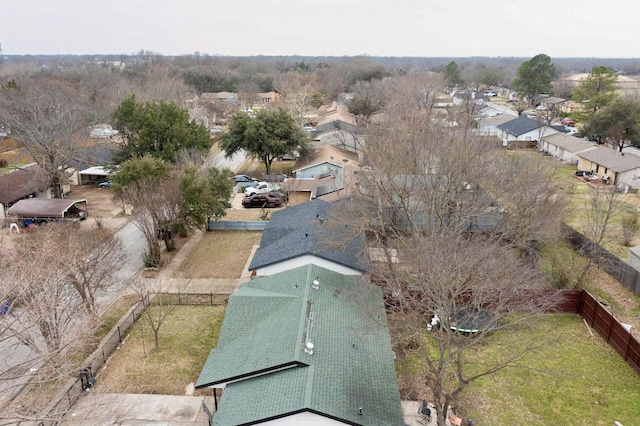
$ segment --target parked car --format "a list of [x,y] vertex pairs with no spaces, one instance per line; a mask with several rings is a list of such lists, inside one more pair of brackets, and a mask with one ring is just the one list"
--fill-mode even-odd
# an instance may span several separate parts
[[569,118],[565,118],[563,119],[562,119],[561,123],[566,126],[571,126],[571,127],[575,126],[575,121]]
[[245,187],[244,191],[247,196],[251,196],[255,194],[265,194],[278,189],[278,187],[274,186],[267,182],[261,181],[260,182],[256,182],[252,185]]
[[499,95],[496,92],[492,91],[486,91],[485,90],[484,95],[488,97],[494,97]]
[[237,183],[250,182],[254,182],[258,180],[248,175],[236,175],[230,178],[235,181]]
[[534,109],[542,111],[549,109],[544,105],[541,104],[535,107],[537,108]]
[[102,182],[98,184],[98,188],[110,188],[112,185],[112,180],[107,180],[109,181]]
[[289,198],[288,193],[285,192],[281,190],[276,190],[268,193],[268,195],[274,196],[275,197],[280,198],[283,203],[287,203],[289,200]]
[[253,194],[255,195],[245,197],[242,201],[243,207],[248,208],[264,208],[262,207],[272,208],[281,206],[283,202],[279,197],[274,196],[267,193],[261,194]]
[[88,214],[88,212],[74,205],[67,210],[69,217],[73,218],[77,218],[81,220],[83,220],[87,218]]

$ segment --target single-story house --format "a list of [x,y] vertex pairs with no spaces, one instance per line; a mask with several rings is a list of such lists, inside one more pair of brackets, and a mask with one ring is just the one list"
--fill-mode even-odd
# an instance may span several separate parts
[[365,278],[346,275],[311,264],[266,277],[258,278],[244,284],[230,296],[217,345],[212,349],[196,383],[196,389],[210,388],[223,390],[219,403],[215,392],[216,411],[211,424],[219,426],[266,424],[289,426],[354,425],[399,426],[404,424],[392,350],[381,288],[368,282]]
[[50,198],[51,194],[51,180],[41,167],[35,164],[16,169],[6,174],[0,176],[0,219],[5,219],[5,210],[21,199],[36,197],[41,198]]
[[340,105],[336,102],[334,102],[330,105],[323,105],[318,110],[318,117],[315,131],[313,133],[313,137],[323,133],[338,130],[342,130],[351,133],[357,133],[357,124],[356,119],[348,110],[347,106]]
[[505,114],[499,114],[488,116],[481,116],[476,119],[477,125],[477,133],[482,136],[498,136],[499,132],[498,126],[514,119],[516,116],[509,114],[503,113]]
[[93,167],[90,167],[79,172],[78,171],[79,180],[78,185],[96,185],[100,183],[108,180],[112,177],[113,173],[111,169],[101,166],[97,166]]
[[343,169],[347,164],[359,166],[359,158],[358,153],[342,148],[337,147],[333,145],[325,145],[303,156],[299,157],[294,166],[292,173],[295,174],[296,179],[312,179],[316,177],[331,173],[339,169]]
[[630,153],[620,152],[618,150],[603,146],[597,146],[595,149],[576,154],[578,158],[577,170],[581,170],[590,171],[599,178],[607,176],[610,184],[621,188],[627,185],[632,188],[638,188],[640,185],[640,157]]
[[503,146],[508,146],[512,143],[518,141],[527,141],[536,142],[545,136],[558,133],[558,131],[535,120],[529,118],[525,115],[521,115],[511,120],[496,126],[499,132],[498,136],[503,142]]
[[10,207],[7,211],[7,217],[13,217],[26,220],[31,219],[38,221],[43,221],[59,219],[85,218],[88,213],[86,199],[52,199],[33,198],[20,200]]
[[540,151],[546,152],[566,163],[577,164],[578,160],[577,154],[580,153],[595,149],[598,145],[584,139],[562,133],[557,133],[548,136],[544,136],[540,142],[539,147]]
[[331,245],[332,232],[339,232],[336,225],[331,223],[331,215],[334,210],[332,203],[317,198],[312,200],[275,212],[264,230],[261,239],[260,246],[256,251],[248,268],[258,276],[265,276],[296,268],[302,265],[313,264],[347,275],[360,275],[368,272],[368,265],[364,251],[364,242],[363,237],[356,238],[338,249]]
[[544,106],[551,110],[560,110],[562,104],[564,104],[567,100],[568,99],[550,96],[546,97],[539,100],[539,104]]

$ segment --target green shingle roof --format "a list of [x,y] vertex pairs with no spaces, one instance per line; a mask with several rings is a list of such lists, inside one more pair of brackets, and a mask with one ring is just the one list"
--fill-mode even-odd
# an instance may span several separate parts
[[[197,388],[227,384],[213,421],[215,425],[252,424],[302,412],[311,412],[349,424],[376,425],[404,425],[381,290],[360,277],[347,276],[313,265],[309,265],[248,282],[230,297],[218,345],[211,352],[196,383]],[[314,353],[310,355],[303,352],[306,339],[314,343]],[[312,281],[317,278],[320,282],[319,289],[312,288]],[[309,322],[309,310],[314,318]],[[362,416],[357,412],[362,407]]]

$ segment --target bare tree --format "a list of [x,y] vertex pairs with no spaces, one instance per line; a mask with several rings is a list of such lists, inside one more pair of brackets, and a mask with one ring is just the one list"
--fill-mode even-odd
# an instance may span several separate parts
[[154,337],[154,343],[156,351],[160,350],[159,337],[160,329],[164,324],[168,316],[175,309],[175,304],[170,302],[167,298],[173,297],[163,293],[162,281],[159,279],[146,279],[139,276],[130,283],[131,287],[144,303],[146,307],[142,314],[146,321],[153,331]]
[[280,94],[286,109],[292,114],[298,124],[302,127],[306,122],[305,116],[309,114],[311,107],[313,96],[318,91],[316,81],[311,75],[307,75],[293,72],[282,75],[275,83],[275,88]]
[[151,177],[139,179],[133,184],[128,185],[122,189],[120,197],[124,202],[134,206],[134,214],[133,221],[143,234],[147,242],[148,250],[145,254],[145,266],[159,267],[161,263],[161,252],[160,241],[164,241],[167,250],[172,251],[175,246],[174,238],[176,230],[172,226],[180,216],[181,212],[180,192],[179,179],[174,173],[164,178]]
[[80,298],[84,307],[89,315],[97,317],[97,297],[101,294],[108,291],[115,283],[115,277],[120,265],[125,261],[125,256],[121,240],[109,230],[100,228],[83,231],[62,228],[48,238],[50,243],[49,247],[58,253],[58,263],[61,269],[67,269],[66,279]]
[[614,188],[608,188],[604,189],[589,187],[589,194],[583,205],[584,208],[582,218],[585,240],[578,254],[586,254],[587,260],[576,282],[581,284],[596,261],[600,253],[600,249],[613,240],[611,232],[612,220],[619,213],[621,206],[619,194]]
[[68,84],[48,78],[39,78],[19,82],[17,87],[0,89],[0,121],[9,126],[12,132],[20,141],[30,155],[51,178],[55,198],[62,198],[62,185],[68,183],[69,174],[67,170],[81,147],[81,141],[86,134],[86,128],[90,123],[88,110],[84,104],[84,100],[77,95],[76,89]]
[[[439,425],[444,425],[448,407],[457,402],[464,388],[472,381],[517,363],[525,353],[535,349],[536,341],[512,349],[490,365],[472,366],[466,364],[466,352],[491,336],[489,330],[523,324],[522,320],[550,309],[559,299],[546,293],[550,286],[535,267],[539,245],[557,238],[564,204],[556,194],[549,173],[542,164],[513,156],[486,144],[471,131],[473,107],[465,105],[446,111],[446,119],[434,108],[425,108],[425,104],[416,104],[412,109],[409,105],[395,120],[371,126],[364,153],[365,167],[358,173],[360,194],[341,201],[340,214],[331,216],[327,244],[341,245],[356,235],[366,234],[368,246],[377,250],[383,255],[372,265],[371,278],[381,285],[386,296],[398,343],[410,340],[422,355],[424,368],[420,372],[420,379],[429,387],[436,408]],[[479,325],[472,329],[462,330],[461,321]],[[435,332],[425,332],[433,322]]]

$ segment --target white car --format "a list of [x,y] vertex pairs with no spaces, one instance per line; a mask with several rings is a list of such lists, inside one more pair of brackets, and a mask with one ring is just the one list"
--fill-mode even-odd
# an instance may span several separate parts
[[485,90],[484,95],[488,97],[493,97],[498,96],[496,92],[492,91],[486,91]]
[[245,187],[244,192],[247,196],[251,196],[255,194],[269,193],[270,192],[275,191],[280,188],[267,182],[261,181],[259,182],[255,182],[253,185]]

